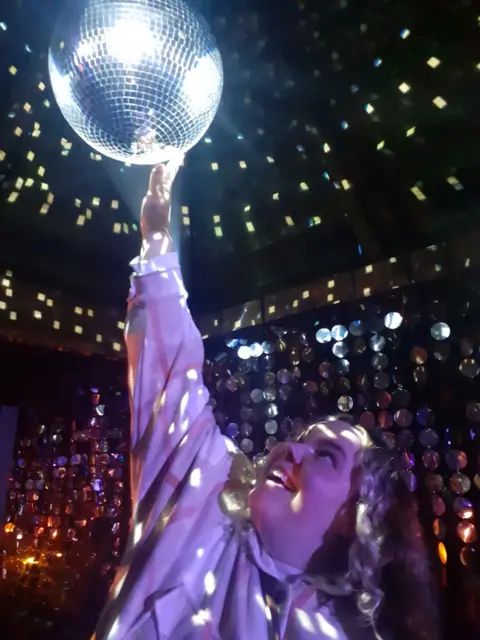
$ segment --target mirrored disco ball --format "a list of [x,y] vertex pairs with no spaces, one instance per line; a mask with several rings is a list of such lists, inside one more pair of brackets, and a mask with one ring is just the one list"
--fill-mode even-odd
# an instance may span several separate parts
[[75,0],[67,3],[67,9],[56,26],[49,52],[49,71],[54,94],[63,115],[79,136],[98,152],[116,160],[137,164],[154,164],[168,160],[179,150],[185,153],[200,140],[212,122],[219,105],[223,84],[223,73],[221,57],[207,23],[182,0]]

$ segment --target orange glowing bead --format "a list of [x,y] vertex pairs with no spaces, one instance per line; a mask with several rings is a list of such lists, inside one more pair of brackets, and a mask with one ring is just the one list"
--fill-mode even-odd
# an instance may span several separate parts
[[438,551],[438,555],[441,562],[444,566],[447,562],[448,557],[447,552],[445,545],[441,542],[440,542],[437,547]]
[[4,532],[7,533],[13,533],[13,532],[15,529],[15,524],[11,523],[6,523],[4,527]]

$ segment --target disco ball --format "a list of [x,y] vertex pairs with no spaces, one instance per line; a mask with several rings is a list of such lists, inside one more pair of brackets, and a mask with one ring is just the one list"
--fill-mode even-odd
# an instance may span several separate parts
[[219,105],[223,84],[223,73],[221,56],[206,21],[182,0],[77,0],[69,5],[56,26],[49,52],[49,71],[54,94],[61,111],[67,121],[80,137],[99,153],[117,160],[134,164],[154,164],[168,160],[179,151],[186,152],[200,140],[212,122]]

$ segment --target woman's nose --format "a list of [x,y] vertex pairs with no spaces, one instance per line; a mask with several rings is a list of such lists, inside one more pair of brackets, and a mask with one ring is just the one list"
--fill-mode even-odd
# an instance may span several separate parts
[[285,448],[285,455],[289,462],[297,465],[301,463],[305,455],[307,455],[310,451],[310,447],[304,443],[294,442],[288,442],[283,445]]

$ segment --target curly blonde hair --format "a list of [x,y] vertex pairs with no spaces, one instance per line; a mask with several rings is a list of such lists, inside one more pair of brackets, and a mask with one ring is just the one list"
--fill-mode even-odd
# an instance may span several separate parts
[[[439,637],[437,605],[433,587],[432,572],[419,518],[417,501],[398,471],[398,462],[394,454],[383,447],[375,445],[370,437],[368,443],[360,454],[358,488],[352,500],[355,511],[355,534],[346,547],[344,562],[346,570],[339,575],[311,577],[312,582],[322,592],[336,598],[348,596],[355,601],[361,619],[372,629],[376,640],[435,640]],[[336,419],[351,423],[342,416]],[[363,427],[355,427],[367,434]]]

